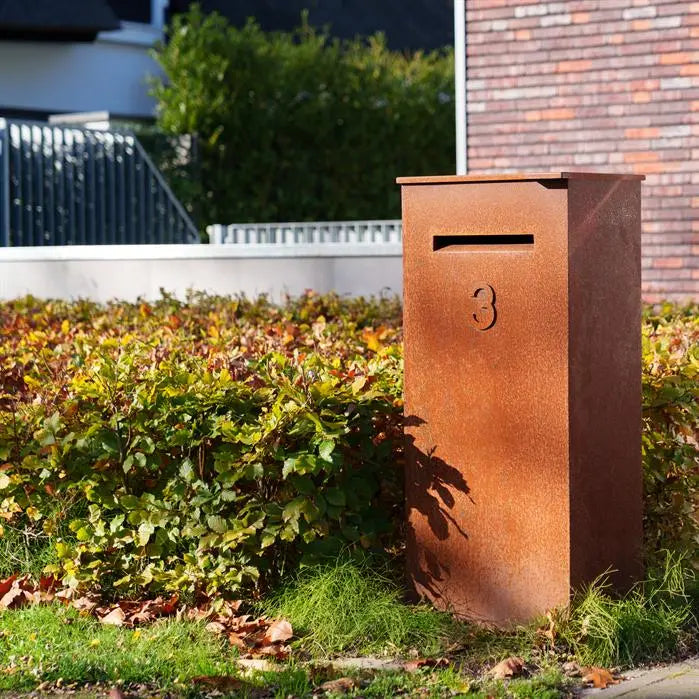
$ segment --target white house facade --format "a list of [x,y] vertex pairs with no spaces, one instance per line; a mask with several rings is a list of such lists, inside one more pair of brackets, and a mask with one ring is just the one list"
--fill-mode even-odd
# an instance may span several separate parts
[[[33,5],[47,5],[47,17],[41,21],[41,12],[34,8],[23,26],[20,2],[6,3],[0,10],[0,113],[42,118],[53,113],[105,111],[116,117],[141,119],[153,117],[154,101],[149,95],[148,77],[158,73],[158,66],[149,53],[157,40],[162,39],[168,0],[142,0],[121,2],[117,0],[82,0],[78,2],[31,0]],[[70,14],[74,12],[80,15],[76,21]]]

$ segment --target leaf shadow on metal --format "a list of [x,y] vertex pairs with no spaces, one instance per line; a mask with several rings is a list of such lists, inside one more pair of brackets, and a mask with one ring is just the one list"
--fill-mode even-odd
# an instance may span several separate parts
[[[413,512],[408,511],[408,527],[407,536],[415,542],[416,534],[414,524],[416,520],[425,521],[439,541],[444,541],[456,534],[466,540],[468,535],[453,512],[456,505],[455,493],[460,493],[470,498],[470,489],[461,471],[435,455],[437,450],[437,445],[425,451],[418,447],[414,437],[407,431],[405,444],[407,468],[406,471],[406,492],[410,494],[408,500],[411,510],[417,510],[418,516]],[[423,547],[420,551],[420,555],[412,563],[413,580],[417,588],[424,590],[431,596],[439,597],[441,584],[450,577],[450,570],[448,561],[441,560],[431,551]],[[406,416],[404,423],[406,428],[416,427],[426,424],[424,420],[417,416]],[[409,546],[409,549],[416,550],[416,546]]]

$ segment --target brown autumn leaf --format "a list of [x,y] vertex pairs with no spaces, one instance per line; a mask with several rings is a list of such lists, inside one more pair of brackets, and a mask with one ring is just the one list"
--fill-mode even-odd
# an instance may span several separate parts
[[277,644],[272,644],[256,648],[249,651],[255,654],[268,657],[272,657],[278,660],[282,660],[287,659],[291,651],[289,646]]
[[357,683],[354,679],[347,677],[341,677],[336,679],[327,681],[320,685],[320,689],[325,692],[330,693],[330,692],[342,694],[348,693],[357,687]]
[[429,659],[421,658],[404,663],[402,667],[407,672],[415,672],[421,668],[444,668],[449,666],[449,660],[443,657],[441,658],[427,658]]
[[282,643],[290,639],[293,635],[293,630],[291,624],[285,620],[281,619],[273,622],[269,627],[264,635],[262,642],[264,644],[269,644]]
[[15,609],[30,604],[39,602],[40,600],[38,592],[27,576],[18,578],[14,575],[9,588],[0,598],[0,609]]
[[507,679],[520,676],[523,672],[524,668],[524,663],[523,659],[515,656],[512,656],[502,661],[493,667],[488,673],[492,677],[495,679]]
[[118,626],[123,626],[127,616],[121,607],[117,606],[103,616],[98,617],[100,622],[103,624]]
[[0,597],[3,597],[12,587],[14,583],[17,578],[16,574],[5,579],[0,581]]
[[[98,605],[97,599],[89,596],[83,596],[72,600],[71,605],[80,612],[84,612],[90,615],[95,610]],[[60,598],[63,595],[59,592],[56,596]]]
[[582,673],[581,666],[580,668],[579,664],[573,661],[569,661],[562,665],[562,669],[565,675],[569,677],[580,677]]
[[242,649],[248,649],[243,639],[236,632],[231,632],[228,636],[229,643],[233,646]]
[[610,685],[620,684],[620,679],[615,679],[610,671],[604,668],[594,666],[582,667],[582,680],[596,688],[603,689]]
[[0,609],[13,609],[26,604],[26,599],[24,595],[24,592],[19,586],[15,585],[8,590],[0,599]]
[[38,587],[39,591],[47,593],[54,593],[58,591],[60,582],[60,578],[54,575],[42,575],[40,577]]

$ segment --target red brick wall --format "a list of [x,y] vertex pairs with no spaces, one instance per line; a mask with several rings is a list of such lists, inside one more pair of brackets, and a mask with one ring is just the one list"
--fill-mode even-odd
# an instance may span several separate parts
[[471,173],[561,169],[645,173],[643,188],[643,293],[647,300],[699,298],[699,2],[692,0],[561,0],[554,2],[531,0],[467,0],[467,68],[468,168]]

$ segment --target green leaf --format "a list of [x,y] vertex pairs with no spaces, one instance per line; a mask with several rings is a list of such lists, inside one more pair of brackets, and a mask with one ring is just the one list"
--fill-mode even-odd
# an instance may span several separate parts
[[344,507],[346,504],[346,497],[344,491],[338,488],[329,488],[325,490],[324,489],[323,494],[328,503],[336,507]]
[[140,499],[134,495],[128,494],[120,497],[119,502],[124,509],[131,510],[137,508],[140,504]]
[[306,497],[300,496],[287,503],[282,512],[282,519],[284,522],[297,521],[305,505],[308,502]]
[[179,471],[181,477],[186,481],[191,482],[194,478],[194,468],[192,463],[189,458],[185,458],[182,462]]
[[110,523],[110,530],[112,534],[116,533],[122,526],[125,520],[125,514],[119,514],[112,519]]
[[154,532],[155,528],[151,523],[147,521],[143,521],[138,528],[138,536],[137,541],[140,546],[146,546],[151,536]]
[[225,533],[228,529],[228,525],[227,521],[223,517],[216,515],[211,515],[207,517],[207,524],[210,529],[220,534]]
[[119,445],[119,439],[116,433],[110,430],[111,431],[104,431],[100,438],[100,444],[104,451],[110,454],[118,454],[120,450]]
[[335,448],[335,442],[331,440],[324,440],[319,446],[318,450],[320,458],[331,463],[332,459],[332,453]]

